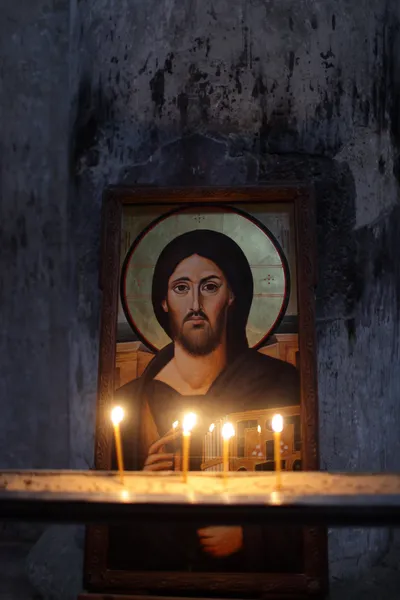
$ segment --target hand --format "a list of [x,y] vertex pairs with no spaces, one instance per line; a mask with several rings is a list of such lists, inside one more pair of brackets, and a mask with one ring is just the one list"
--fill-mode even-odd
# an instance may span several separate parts
[[243,529],[239,526],[225,527],[227,526],[218,526],[216,527],[209,527],[201,529],[197,532],[199,536],[203,551],[215,557],[224,557],[229,556],[241,549],[243,545]]
[[174,463],[174,454],[162,452],[166,444],[178,438],[182,432],[172,429],[150,446],[147,459],[146,459],[143,470],[146,471],[155,471],[172,470]]

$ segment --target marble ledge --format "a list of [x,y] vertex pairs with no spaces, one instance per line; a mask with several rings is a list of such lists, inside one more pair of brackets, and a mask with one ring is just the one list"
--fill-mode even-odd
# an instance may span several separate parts
[[187,484],[183,482],[181,474],[174,472],[158,473],[126,472],[122,483],[118,473],[105,471],[27,471],[0,471],[0,519],[47,520],[67,522],[106,522],[150,518],[185,520],[204,518],[226,523],[240,522],[287,521],[305,524],[320,523],[327,525],[400,525],[400,474],[363,474],[312,472],[283,472],[281,489],[277,489],[275,473],[229,473],[225,479],[218,473],[195,472],[189,474]]

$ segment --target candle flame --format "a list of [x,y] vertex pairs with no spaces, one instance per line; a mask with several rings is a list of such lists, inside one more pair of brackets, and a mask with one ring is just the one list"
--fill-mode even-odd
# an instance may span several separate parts
[[278,433],[282,432],[283,428],[283,419],[282,415],[278,414],[275,414],[272,419],[272,428],[274,432]]
[[185,433],[187,433],[191,432],[197,421],[197,415],[193,413],[189,413],[184,416],[183,423],[183,429]]
[[258,433],[261,433],[261,426],[259,425],[258,424],[257,429]]
[[124,411],[122,407],[121,406],[117,406],[112,409],[111,414],[111,419],[114,425],[117,425],[123,420],[124,416]]
[[178,427],[179,423],[180,422],[176,420],[176,421],[173,422],[172,427],[174,430]]
[[211,433],[213,432],[215,428],[215,424],[213,423],[212,423],[209,428],[209,432]]
[[230,423],[225,423],[222,428],[222,435],[225,440],[228,440],[235,435],[235,431],[233,425]]

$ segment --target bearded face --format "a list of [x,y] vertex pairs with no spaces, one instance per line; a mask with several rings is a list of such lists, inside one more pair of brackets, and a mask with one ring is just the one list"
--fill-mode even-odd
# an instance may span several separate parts
[[169,279],[167,297],[163,303],[163,308],[169,315],[172,339],[177,342],[190,354],[196,356],[204,356],[209,354],[221,344],[226,335],[226,327],[228,310],[234,299],[225,277],[216,264],[207,259],[195,254],[182,261],[177,267]]

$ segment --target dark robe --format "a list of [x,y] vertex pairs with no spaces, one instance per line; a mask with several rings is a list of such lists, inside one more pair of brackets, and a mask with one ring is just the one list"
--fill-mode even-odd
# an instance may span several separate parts
[[[147,454],[149,440],[143,445],[143,415],[147,413],[158,433],[153,441],[170,430],[173,422],[180,419],[183,412],[192,410],[202,417],[192,436],[190,469],[196,470],[200,469],[201,453],[201,443],[210,423],[231,413],[259,409],[299,405],[299,379],[297,370],[290,364],[264,355],[254,350],[249,349],[242,353],[223,370],[204,396],[183,396],[155,377],[173,357],[173,343],[156,355],[140,378],[128,383],[117,391],[114,399],[125,407],[128,417],[121,428],[126,468],[130,470],[142,470]],[[236,572],[303,572],[302,532],[300,528],[288,527],[243,526],[243,548],[238,552],[225,558],[215,558],[203,552],[198,540],[197,530],[208,525],[204,523],[182,524],[174,522],[166,524],[147,523],[127,528],[111,527],[109,538],[109,566],[114,569],[171,571]],[[174,450],[170,446],[166,451]]]

